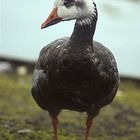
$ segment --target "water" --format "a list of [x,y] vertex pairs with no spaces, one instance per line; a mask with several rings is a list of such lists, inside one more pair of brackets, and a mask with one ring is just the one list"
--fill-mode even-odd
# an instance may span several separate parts
[[[74,21],[64,22],[48,28],[45,30],[41,30],[40,27],[41,23],[46,19],[52,8],[53,2],[44,0],[40,1],[36,1],[32,0],[29,1],[25,0],[24,1],[14,0],[10,1],[6,0],[1,1],[2,6],[1,15],[2,22],[1,23],[1,38],[0,55],[11,57],[19,59],[25,59],[31,61],[33,61],[37,59],[40,50],[43,46],[56,39],[66,36],[70,36],[73,29]],[[122,1],[115,0],[111,0],[105,1],[99,0],[96,2],[98,7],[99,15],[98,23],[96,33],[94,39],[100,42],[109,48],[114,54],[117,61],[120,73],[123,75],[131,76],[140,78],[140,38],[139,40],[140,34],[140,3],[126,0],[120,0]]]

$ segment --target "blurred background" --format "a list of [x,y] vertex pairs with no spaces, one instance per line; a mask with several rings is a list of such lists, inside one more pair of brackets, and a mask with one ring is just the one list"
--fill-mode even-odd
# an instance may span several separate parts
[[[0,13],[0,92],[0,109],[1,107],[0,116],[0,139],[17,140],[19,139],[20,135],[23,135],[23,140],[30,139],[38,140],[39,139],[44,140],[44,138],[51,139],[52,130],[51,129],[48,114],[40,110],[30,95],[31,81],[32,72],[40,51],[43,46],[56,39],[66,36],[70,36],[73,30],[74,24],[75,21],[64,22],[48,28],[44,30],[40,29],[41,24],[48,16],[53,6],[53,0],[29,0],[31,1],[23,0],[1,0],[0,3],[1,8]],[[107,109],[103,109],[103,113],[97,118],[97,122],[91,133],[90,139],[110,140],[114,139],[119,140],[125,138],[128,140],[140,139],[140,123],[138,118],[140,118],[140,50],[140,0],[96,0],[99,16],[94,40],[98,41],[110,49],[113,53],[116,59],[121,79],[121,84],[116,98],[112,105],[110,105]],[[80,121],[84,122],[84,118],[81,117],[81,115],[75,112],[72,113],[68,111],[65,112],[60,116],[61,124],[60,134],[61,140],[65,140],[69,139],[76,140],[80,139],[82,135],[84,124]]]

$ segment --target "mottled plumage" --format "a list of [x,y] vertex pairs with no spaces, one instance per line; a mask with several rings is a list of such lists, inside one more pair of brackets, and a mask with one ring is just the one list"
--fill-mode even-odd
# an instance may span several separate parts
[[94,48],[94,52],[92,46],[76,47],[70,46],[69,42],[69,38],[65,38],[54,41],[42,49],[36,67],[34,75],[32,92],[34,97],[37,101],[40,107],[47,110],[53,110],[53,108],[60,109],[70,109],[78,111],[86,111],[96,107],[99,108],[110,103],[115,95],[116,91],[118,87],[118,75],[116,65],[116,63],[112,54],[109,50],[99,43],[95,41],[93,44]]

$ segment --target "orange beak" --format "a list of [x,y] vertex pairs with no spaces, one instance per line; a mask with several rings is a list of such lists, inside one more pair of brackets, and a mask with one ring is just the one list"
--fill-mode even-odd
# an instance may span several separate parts
[[53,9],[53,10],[47,19],[43,24],[42,22],[41,29],[43,29],[47,27],[55,24],[61,21],[63,19],[57,15],[57,10],[58,8],[57,7]]

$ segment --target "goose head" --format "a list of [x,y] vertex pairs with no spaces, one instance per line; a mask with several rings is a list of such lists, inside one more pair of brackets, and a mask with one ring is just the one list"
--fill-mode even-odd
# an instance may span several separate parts
[[41,29],[42,29],[47,27],[53,25],[62,21],[66,21],[75,19],[79,20],[79,23],[82,24],[83,22],[83,24],[87,22],[91,22],[88,20],[86,20],[92,17],[96,19],[97,19],[97,14],[96,3],[95,5],[94,0],[56,0],[54,4],[54,7],[52,11],[47,19],[43,24],[42,22]]

